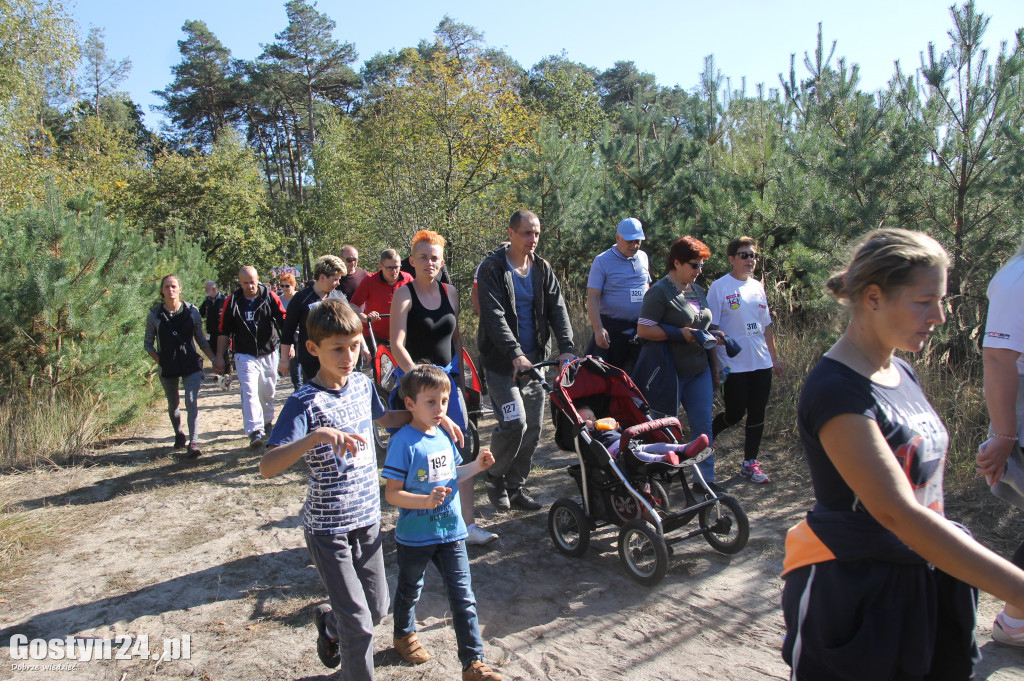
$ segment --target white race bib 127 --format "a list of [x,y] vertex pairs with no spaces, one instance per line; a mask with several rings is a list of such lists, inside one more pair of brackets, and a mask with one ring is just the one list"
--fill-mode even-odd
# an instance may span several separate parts
[[501,405],[503,419],[505,422],[517,420],[520,418],[520,413],[518,403],[513,401]]

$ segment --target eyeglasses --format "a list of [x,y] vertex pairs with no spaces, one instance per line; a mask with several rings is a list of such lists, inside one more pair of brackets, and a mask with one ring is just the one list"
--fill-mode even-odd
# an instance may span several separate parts
[[351,263],[358,262],[359,259],[356,257],[352,257],[350,258],[345,258],[345,261]]
[[705,267],[705,263],[703,262],[687,262],[687,264],[691,267],[695,269],[701,269],[701,270]]
[[397,266],[382,266],[381,269],[391,271],[398,271],[401,267],[396,265]]
[[737,256],[742,260],[755,259],[759,258],[757,254],[752,252],[737,252]]

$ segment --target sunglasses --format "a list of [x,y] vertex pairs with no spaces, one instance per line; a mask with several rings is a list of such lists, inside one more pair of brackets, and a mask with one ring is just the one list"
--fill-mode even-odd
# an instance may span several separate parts
[[391,271],[398,271],[400,268],[400,266],[382,266],[382,268],[380,269]]
[[758,257],[757,253],[747,252],[738,252],[736,255],[742,260],[757,259]]
[[705,266],[706,263],[702,262],[687,262],[687,264],[691,267],[695,269],[700,269],[702,270]]

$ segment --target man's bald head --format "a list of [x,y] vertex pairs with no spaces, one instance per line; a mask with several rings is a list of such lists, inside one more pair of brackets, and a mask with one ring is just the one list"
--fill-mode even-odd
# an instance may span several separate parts
[[251,266],[243,266],[239,271],[238,278],[238,282],[242,291],[246,298],[251,299],[255,298],[257,294],[259,282],[259,278],[256,268]]

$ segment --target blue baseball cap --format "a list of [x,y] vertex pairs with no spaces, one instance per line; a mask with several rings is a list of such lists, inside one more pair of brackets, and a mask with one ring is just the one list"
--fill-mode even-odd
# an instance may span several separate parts
[[642,240],[646,238],[640,221],[632,216],[621,221],[618,225],[616,233],[620,235],[627,241]]

